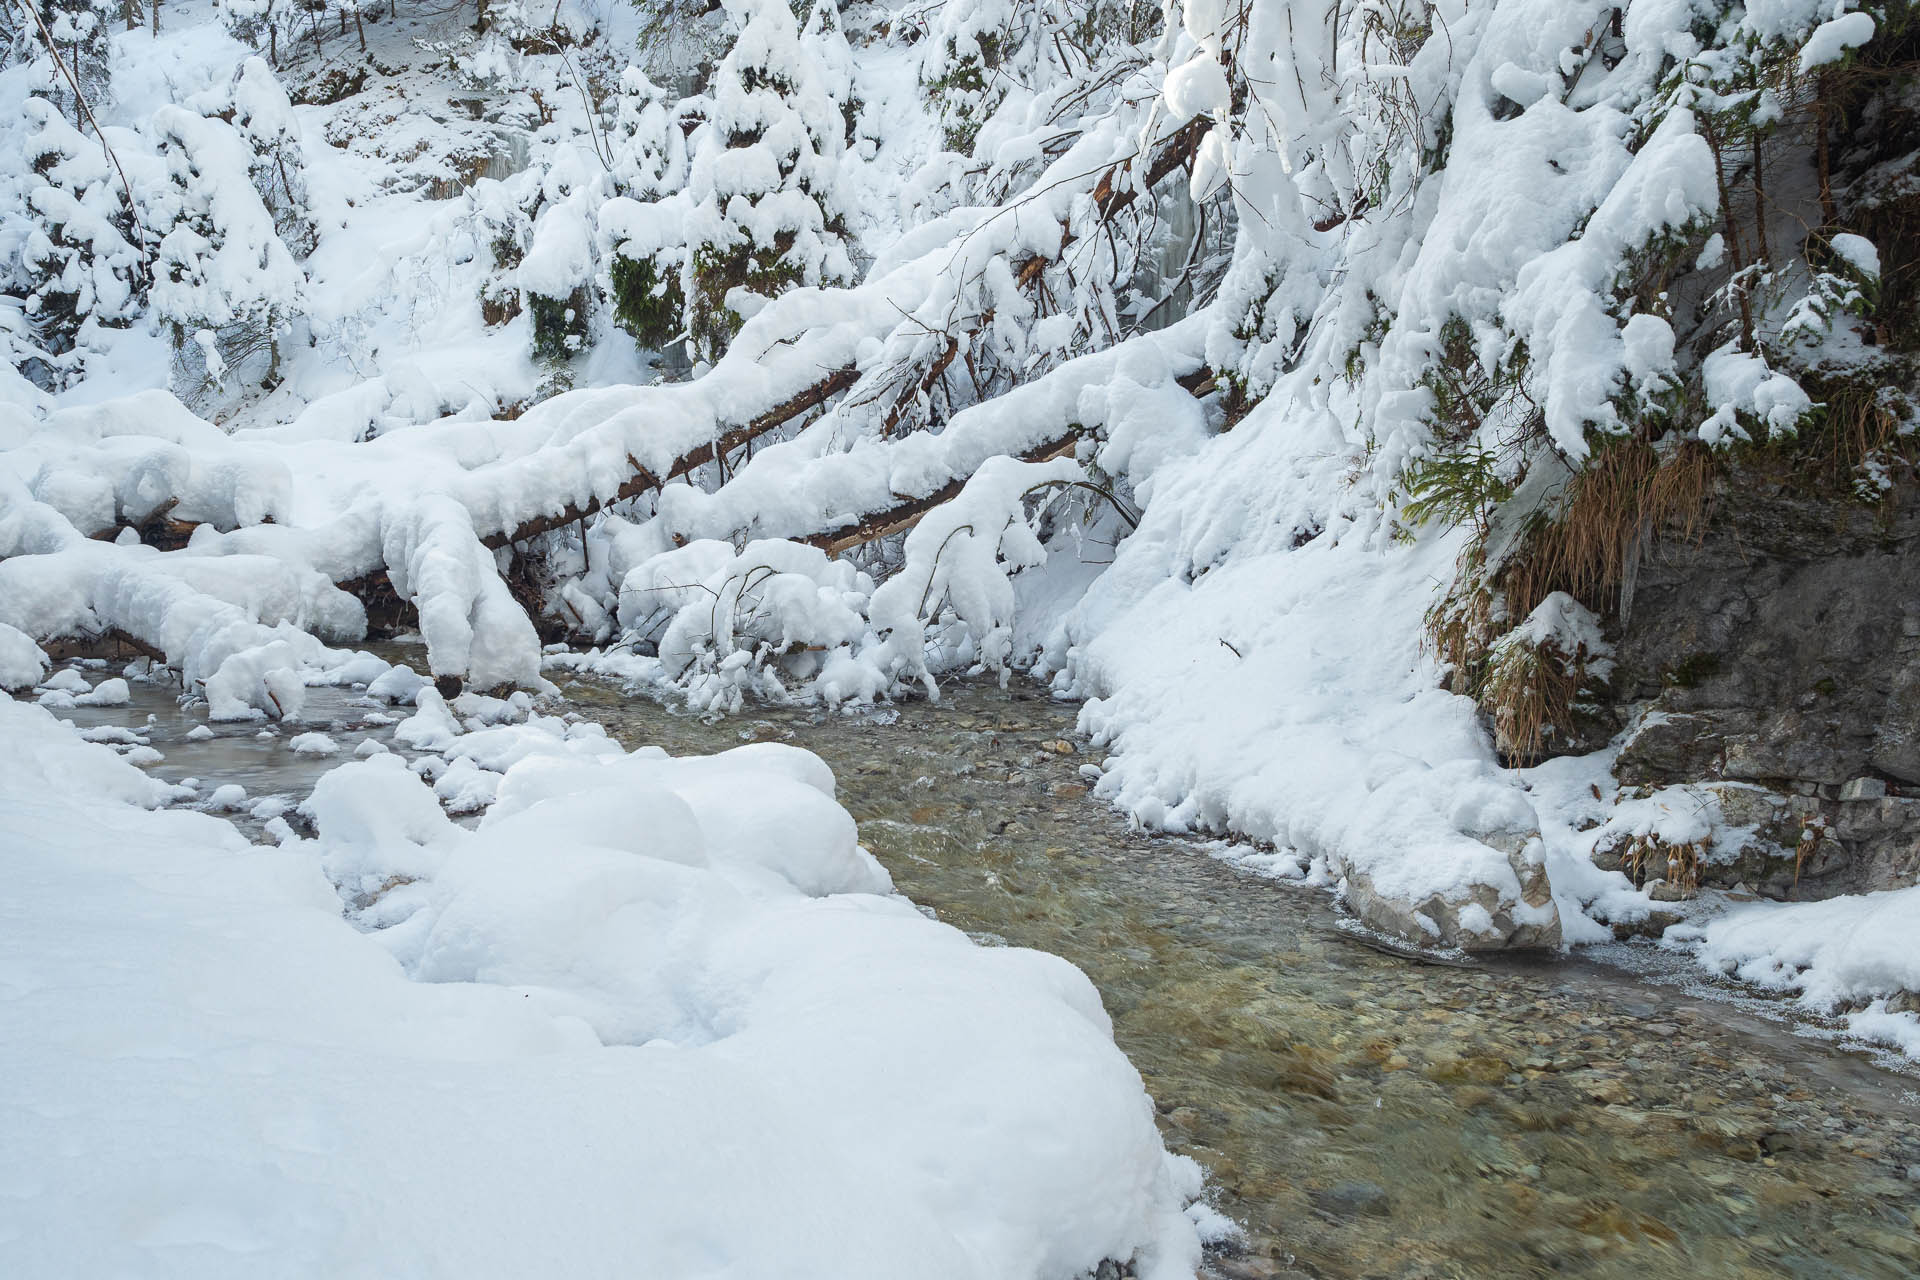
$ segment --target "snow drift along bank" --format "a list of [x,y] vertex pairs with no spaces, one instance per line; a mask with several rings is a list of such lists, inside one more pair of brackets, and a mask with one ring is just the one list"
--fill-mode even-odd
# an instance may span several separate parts
[[1198,1167],[1163,1152],[1137,1075],[1113,1046],[1097,994],[1077,969],[1040,952],[981,948],[887,893],[887,875],[864,853],[817,757],[773,746],[678,761],[550,724],[490,729],[474,747],[506,767],[499,803],[475,831],[448,822],[426,785],[391,758],[341,766],[312,798],[320,839],[257,848],[208,815],[152,810],[165,788],[35,708],[0,697],[0,846],[12,891],[0,951],[0,1114],[7,1115],[13,1193],[0,1201],[0,1271],[13,1274],[525,1276],[535,1274],[1075,1278],[1111,1256],[1157,1278],[1191,1275],[1199,1250],[1182,1203],[1198,1192]]

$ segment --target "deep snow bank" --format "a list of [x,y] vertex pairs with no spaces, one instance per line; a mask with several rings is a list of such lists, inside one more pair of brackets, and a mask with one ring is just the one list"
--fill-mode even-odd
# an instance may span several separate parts
[[103,747],[79,742],[41,709],[0,698],[0,844],[11,889],[0,942],[0,1107],[13,1156],[0,1213],[0,1271],[16,1275],[593,1275],[1070,1277],[1130,1256],[1143,1276],[1190,1275],[1199,1250],[1181,1204],[1197,1190],[1198,1168],[1163,1152],[1137,1075],[1113,1046],[1097,994],[1077,969],[1040,952],[980,948],[896,898],[831,795],[831,776],[810,753],[762,746],[703,760],[621,752],[599,735],[539,723],[462,732],[447,716],[444,737],[505,768],[498,803],[476,831],[450,824],[425,784],[391,758],[341,766],[315,792],[319,839],[262,849],[207,815],[151,810],[163,789]]
[[1427,537],[1407,546],[1391,538],[1380,513],[1341,481],[1363,456],[1332,414],[1272,402],[1192,454],[1161,466],[1140,528],[1118,546],[1113,563],[1064,616],[1045,645],[1057,689],[1089,699],[1079,724],[1112,752],[1096,791],[1148,827],[1236,833],[1295,855],[1298,874],[1341,887],[1350,905],[1371,924],[1414,939],[1469,948],[1557,946],[1561,924],[1546,881],[1538,817],[1512,773],[1501,768],[1469,699],[1443,691],[1437,666],[1422,649],[1422,618],[1459,551],[1460,537]]

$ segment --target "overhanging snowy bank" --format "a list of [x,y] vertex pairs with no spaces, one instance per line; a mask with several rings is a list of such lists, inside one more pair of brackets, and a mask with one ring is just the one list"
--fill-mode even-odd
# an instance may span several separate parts
[[636,1268],[655,1274],[1076,1278],[1112,1257],[1153,1278],[1190,1275],[1199,1249],[1183,1204],[1198,1191],[1198,1169],[1163,1152],[1137,1075],[1113,1046],[1097,994],[1077,969],[1036,952],[980,948],[897,899],[831,796],[831,777],[809,753],[768,745],[698,760],[620,751],[600,735],[540,720],[445,737],[505,770],[497,805],[474,831],[449,823],[426,785],[391,757],[346,765],[326,776],[311,802],[319,837],[264,849],[207,815],[150,809],[165,790],[102,746],[80,743],[43,710],[0,698],[0,829],[11,883],[0,1098],[31,1183],[0,1210],[0,1255],[17,1274],[125,1271],[188,1276],[411,1270],[434,1275],[589,1274]]

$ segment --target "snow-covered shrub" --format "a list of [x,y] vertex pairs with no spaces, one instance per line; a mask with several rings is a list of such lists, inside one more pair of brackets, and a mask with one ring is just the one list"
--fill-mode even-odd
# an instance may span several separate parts
[[919,72],[922,84],[940,112],[946,145],[955,152],[969,153],[980,130],[1005,97],[1012,77],[1009,62],[1027,50],[1039,7],[1002,0],[950,0],[941,6],[923,46]]
[[534,354],[544,359],[565,360],[578,352],[587,342],[595,267],[594,244],[594,212],[604,196],[605,176],[577,150],[568,150],[541,176],[536,213],[526,251],[514,270],[514,281],[532,318]]
[[607,134],[611,172],[620,194],[644,203],[680,189],[685,184],[687,160],[685,137],[678,118],[666,103],[666,90],[652,82],[641,69],[630,64],[621,71],[614,121]]
[[279,341],[301,308],[307,282],[254,184],[255,154],[240,130],[222,120],[169,104],[156,111],[151,125],[167,165],[168,186],[155,203],[168,228],[159,240],[152,297],[156,314],[170,326],[183,390],[195,391],[224,382],[229,370],[264,353],[266,357],[265,381],[278,380]]
[[[519,84],[531,64],[528,55],[551,54],[571,41],[571,36],[560,22],[560,9],[543,7],[538,0],[482,0],[478,7],[478,40],[454,59],[459,72],[478,84],[501,87]],[[340,4],[351,0],[333,0]]]
[[614,320],[644,347],[661,348],[681,333],[686,300],[681,285],[684,246],[666,246],[656,252],[646,252],[637,238],[629,234],[609,256],[607,291],[613,305]]
[[800,39],[802,53],[845,122],[844,142],[852,144],[861,107],[854,80],[854,57],[845,35],[842,18],[836,0],[813,0],[801,27]]
[[750,697],[776,701],[813,698],[832,706],[890,696],[917,684],[937,698],[935,675],[953,671],[989,671],[1008,678],[1017,602],[1011,576],[1044,563],[1048,555],[1029,502],[1084,480],[1084,470],[1071,458],[1036,464],[999,456],[983,465],[954,500],[935,509],[906,535],[901,566],[879,587],[849,561],[830,558],[818,548],[779,539],[756,540],[737,553],[730,543],[704,538],[648,558],[627,573],[619,587],[619,620],[630,642],[653,642],[663,676],[702,711],[734,712]]
[[537,174],[524,173],[506,181],[485,177],[471,186],[465,194],[467,220],[487,266],[479,291],[483,319],[490,325],[505,324],[523,310],[516,272],[532,242],[533,220],[531,212],[538,199]]
[[20,251],[27,282],[24,309],[41,351],[51,359],[35,364],[44,384],[58,387],[82,370],[82,358],[100,326],[121,327],[133,321],[146,297],[146,269],[123,186],[101,144],[68,124],[47,100],[29,97],[24,108],[34,131],[28,136],[26,161],[33,179],[25,200],[34,228]]
[[1035,464],[1004,456],[991,459],[971,476],[959,495],[918,523],[905,539],[903,567],[876,590],[868,614],[884,644],[879,660],[894,679],[918,681],[936,696],[928,650],[936,650],[939,667],[992,671],[1005,683],[1012,651],[1015,596],[1009,576],[1045,562],[1047,552],[1026,509],[1027,500],[1038,492],[1084,480],[1084,469],[1070,457]]
[[1028,96],[1061,90],[1082,102],[1114,68],[1100,66],[1112,48],[1149,40],[1157,15],[1149,7],[1110,0],[1093,0],[1069,7],[1019,3],[1015,0],[945,0],[928,14],[928,30],[919,47],[918,79],[941,123],[944,142],[954,152],[971,153],[984,128],[1004,106],[1019,107]]
[[614,321],[645,347],[660,348],[680,332],[685,302],[681,286],[685,249],[676,236],[660,234],[672,215],[654,206],[681,191],[687,179],[688,153],[678,111],[668,107],[665,89],[653,83],[640,68],[629,65],[622,70],[614,123],[608,134],[612,176],[619,195],[598,209],[599,253],[607,272],[601,286],[610,301]]
[[620,617],[633,633],[657,636],[656,646],[665,677],[684,689],[690,705],[704,711],[738,712],[746,696],[785,702],[793,684],[809,682],[828,670],[835,677],[814,691],[830,704],[850,696],[873,697],[872,677],[850,689],[835,681],[852,666],[853,646],[865,636],[865,607],[874,590],[872,580],[846,561],[830,559],[819,549],[782,540],[753,541],[737,554],[731,544],[702,539],[654,557],[633,569],[620,586]]
[[1576,697],[1589,677],[1603,677],[1611,650],[1602,637],[1597,617],[1565,592],[1554,592],[1491,648],[1483,699],[1491,711],[1496,746],[1505,758],[1522,764],[1538,759],[1554,736],[1564,736],[1571,725]]

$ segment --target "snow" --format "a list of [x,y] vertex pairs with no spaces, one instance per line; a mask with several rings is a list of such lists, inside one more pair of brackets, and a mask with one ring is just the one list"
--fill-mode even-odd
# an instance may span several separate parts
[[309,732],[296,735],[287,741],[288,748],[294,752],[304,754],[329,755],[339,752],[339,745],[325,733],[317,732]]
[[0,691],[20,691],[40,684],[49,667],[49,661],[46,655],[30,636],[16,627],[0,622]]
[[1734,906],[1704,923],[1677,926],[1666,933],[1666,945],[1691,950],[1703,964],[1766,990],[1791,993],[1805,1006],[1825,1014],[1841,1010],[1851,1031],[1865,1039],[1886,1043],[1920,1058],[1920,1014],[1888,1012],[1883,998],[1896,991],[1920,992],[1920,951],[1912,942],[1920,928],[1920,886],[1864,895],[1846,895],[1819,902],[1755,903]]
[[1817,68],[1840,60],[1847,51],[1865,44],[1873,37],[1876,27],[1874,17],[1861,11],[1842,14],[1820,24],[1801,48],[1796,68],[1803,76]]
[[126,705],[130,700],[130,689],[126,680],[117,677],[108,679],[93,687],[90,692],[77,696],[74,700],[75,706],[106,707]]
[[[0,682],[63,710],[128,697],[125,682],[46,674],[54,640],[127,642],[157,654],[213,722],[301,718],[311,685],[355,685],[397,713],[410,803],[468,815],[500,812],[530,758],[561,750],[606,764],[607,742],[444,689],[547,691],[541,665],[614,673],[670,690],[701,713],[743,712],[753,700],[859,704],[926,691],[950,674],[1038,675],[1112,753],[1094,788],[1145,828],[1230,834],[1272,844],[1271,860],[1449,943],[1591,941],[1651,904],[1590,860],[1598,840],[1727,831],[1694,790],[1621,797],[1600,759],[1559,772],[1503,768],[1478,708],[1422,639],[1430,607],[1502,559],[1614,436],[1725,449],[1788,440],[1815,408],[1799,377],[1852,341],[1835,315],[1867,307],[1883,252],[1854,231],[1777,236],[1762,281],[1719,201],[1745,162],[1707,139],[1746,111],[1788,176],[1806,104],[1749,83],[1806,74],[1871,46],[1876,19],[1833,0],[1756,0],[1707,22],[1686,3],[1449,2],[1421,30],[1382,40],[1383,8],[1306,0],[1170,4],[1160,32],[1096,23],[1067,40],[1047,7],[981,0],[856,10],[737,0],[698,15],[502,3],[480,41],[437,10],[373,23],[368,84],[334,104],[304,103],[322,61],[281,45],[278,72],[253,50],[289,13],[238,0],[116,36],[101,130],[72,127],[29,65],[0,70],[0,333],[13,367],[0,384]],[[1471,457],[1513,490],[1489,519],[1409,527],[1415,469]],[[1493,611],[1490,653],[1542,646],[1603,666],[1602,622],[1559,592],[1525,618]],[[660,351],[636,346],[610,315],[614,273],[646,259],[686,296]],[[356,653],[384,574],[425,647],[407,666]],[[1206,130],[1155,192],[1138,189],[1148,158]],[[1812,195],[1782,178],[1768,196],[1810,226]],[[557,56],[525,38],[557,20],[577,41]],[[564,334],[535,334],[536,299],[568,312]],[[1746,289],[1762,304],[1751,335],[1732,318]],[[849,549],[839,542],[872,521],[898,532]],[[293,751],[331,739],[290,723]]]
[[1203,51],[1168,73],[1164,91],[1169,111],[1176,121],[1183,122],[1197,115],[1210,114],[1225,109],[1230,103],[1230,89],[1224,69],[1216,58]]
[[[500,800],[473,831],[447,821],[426,785],[390,756],[338,766],[311,799],[319,838],[261,848],[201,812],[147,812],[166,789],[32,707],[0,700],[0,847],[7,848],[13,921],[0,941],[13,990],[0,1015],[0,1097],[13,1117],[27,1179],[0,1210],[0,1261],[10,1273],[526,1275],[534,1272],[834,1276],[1080,1276],[1110,1256],[1157,1280],[1190,1273],[1198,1258],[1195,1167],[1163,1152],[1137,1075],[1118,1052],[1094,988],[1065,962],[1037,952],[979,946],[886,893],[886,876],[860,848],[820,761],[792,747],[761,745],[702,760],[572,749],[546,727],[518,726],[540,744],[506,771]],[[400,876],[385,893],[350,896],[356,929],[327,874],[348,871],[342,892],[380,875]]]
[[1864,279],[1876,281],[1881,277],[1881,267],[1879,253],[1874,245],[1864,237],[1854,233],[1842,232],[1834,235],[1830,242],[1833,252],[1855,269]]

